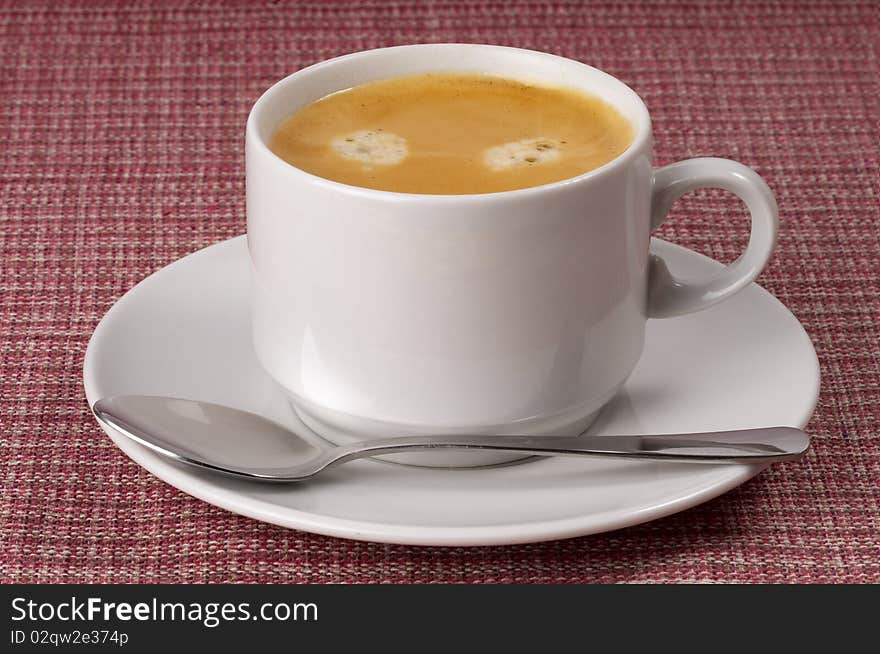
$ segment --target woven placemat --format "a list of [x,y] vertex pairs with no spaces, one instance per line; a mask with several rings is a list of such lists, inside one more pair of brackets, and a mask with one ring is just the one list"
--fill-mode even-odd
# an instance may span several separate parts
[[[878,18],[877,2],[505,2],[337,2],[112,3],[26,2],[0,2],[0,253],[3,259],[0,280],[0,462],[0,581],[36,582],[880,582],[880,440],[878,436],[880,297]],[[805,461],[772,467],[749,483],[703,506],[656,522],[608,534],[526,546],[483,548],[419,548],[352,542],[274,527],[231,514],[187,496],[150,475],[120,453],[95,425],[84,401],[80,367],[88,337],[110,305],[144,276],[194,250],[244,232],[243,125],[251,103],[274,81],[304,65],[345,52],[429,40],[498,43],[553,52],[595,65],[625,80],[645,98],[655,120],[657,163],[708,154],[738,159],[760,171],[778,195],[782,225],[778,251],[760,281],[801,319],[820,353],[823,381],[821,400],[810,426],[815,445]],[[707,192],[678,203],[660,235],[721,260],[734,259],[746,242],[748,225],[741,206],[727,195]]]

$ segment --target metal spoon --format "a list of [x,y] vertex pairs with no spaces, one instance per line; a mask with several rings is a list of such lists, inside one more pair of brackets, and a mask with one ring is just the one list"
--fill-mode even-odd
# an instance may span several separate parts
[[723,463],[765,463],[792,460],[801,456],[809,447],[810,437],[798,428],[780,427],[692,434],[637,436],[523,436],[519,435],[419,436],[384,439],[333,447],[322,447],[278,424],[255,414],[211,403],[168,397],[127,395],[103,399],[95,403],[93,410],[98,420],[118,432],[158,453],[183,463],[236,477],[261,481],[290,482],[305,480],[332,466],[359,458],[415,450],[467,449],[504,451],[543,455],[578,455]]

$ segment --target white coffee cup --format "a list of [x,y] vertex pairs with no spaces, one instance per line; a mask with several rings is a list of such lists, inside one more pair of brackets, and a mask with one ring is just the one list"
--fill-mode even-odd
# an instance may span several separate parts
[[[276,83],[259,98],[249,116],[246,139],[248,245],[253,267],[253,344],[261,364],[289,395],[297,412],[311,428],[335,443],[407,434],[453,433],[576,434],[583,432],[628,378],[642,352],[646,320],[697,311],[732,296],[756,278],[771,254],[779,222],[773,194],[756,172],[734,161],[710,158],[691,159],[654,170],[649,110],[634,91],[608,74],[578,62],[540,52],[474,44],[432,44],[385,48],[342,56],[301,70]],[[499,193],[464,195],[405,194],[355,187],[319,178],[284,162],[267,148],[272,131],[293,111],[332,92],[384,78],[433,71],[474,72],[581,89],[610,103],[634,125],[635,137],[629,148],[610,163],[577,177],[552,184]],[[751,211],[751,237],[743,255],[710,279],[686,282],[673,279],[662,260],[649,254],[649,236],[681,194],[702,187],[718,187],[737,194]],[[478,465],[514,459],[515,455],[452,452],[412,454],[405,462],[427,465]]]

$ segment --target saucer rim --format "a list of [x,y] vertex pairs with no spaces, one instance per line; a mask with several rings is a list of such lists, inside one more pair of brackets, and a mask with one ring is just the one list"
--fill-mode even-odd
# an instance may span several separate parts
[[[430,546],[491,546],[523,544],[578,537],[611,531],[652,521],[691,508],[715,498],[743,484],[768,467],[763,465],[730,464],[726,478],[714,480],[710,485],[649,507],[612,510],[559,519],[479,526],[441,526],[355,520],[306,512],[242,494],[225,486],[223,478],[207,479],[174,465],[102,424],[98,423],[114,444],[136,463],[161,480],[191,496],[234,513],[287,528],[354,540],[403,545]],[[240,235],[202,248],[175,260],[144,278],[123,294],[101,318],[88,342],[83,361],[83,385],[90,410],[97,400],[94,362],[103,334],[111,328],[117,316],[135,297],[138,288],[168,274],[183,261],[209,251],[246,247],[246,235]],[[757,283],[751,284],[766,294],[799,330],[811,353],[813,390],[811,399],[797,423],[789,426],[805,427],[817,406],[820,388],[820,368],[815,348],[804,327],[785,305]],[[699,257],[720,266],[714,259],[679,245],[652,237],[652,243],[683,251],[688,256]]]

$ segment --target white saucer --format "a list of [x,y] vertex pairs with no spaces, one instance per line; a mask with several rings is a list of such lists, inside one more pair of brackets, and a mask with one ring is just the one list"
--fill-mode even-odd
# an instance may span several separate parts
[[[181,490],[230,511],[291,528],[353,539],[420,545],[489,545],[531,542],[584,535],[637,524],[692,507],[738,486],[763,469],[755,466],[679,464],[602,459],[544,458],[501,467],[474,469],[424,469],[368,460],[347,464],[305,484],[282,486],[240,482],[176,465],[108,430],[113,442],[144,468]],[[754,284],[734,298],[706,311],[679,318],[649,321],[645,354],[623,390],[593,425],[592,433],[660,433],[806,424],[816,404],[819,384],[818,362],[811,343],[797,320],[767,292]],[[238,237],[187,256],[142,281],[111,308],[94,332],[85,356],[84,385],[90,404],[105,396],[134,393],[188,397],[222,403],[263,414],[296,429],[305,430],[272,380],[259,368],[250,344],[248,303],[249,269],[245,237]],[[652,246],[680,276],[707,274],[721,264],[680,247],[656,239]]]

